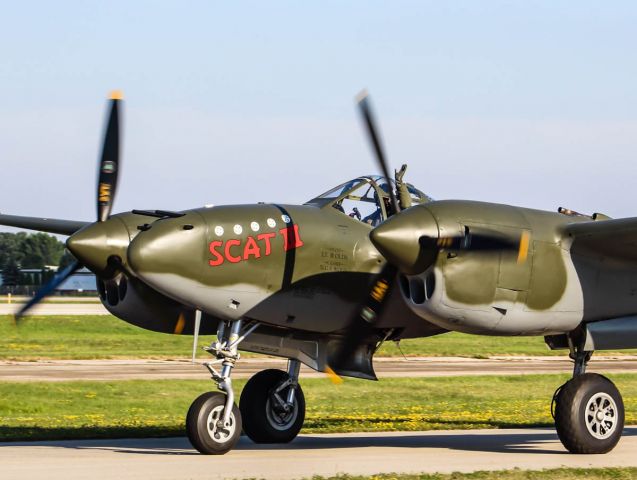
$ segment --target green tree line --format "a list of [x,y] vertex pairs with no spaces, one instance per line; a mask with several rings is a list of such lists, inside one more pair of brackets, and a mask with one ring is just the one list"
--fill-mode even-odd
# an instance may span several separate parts
[[[45,233],[38,233],[28,234],[20,231],[19,233],[0,233],[0,271],[2,275],[4,285],[19,285],[24,283],[24,279],[19,274],[19,269],[37,269],[42,270],[47,266],[56,266],[68,264],[71,258],[63,243],[53,236]],[[51,275],[43,275],[45,279]]]

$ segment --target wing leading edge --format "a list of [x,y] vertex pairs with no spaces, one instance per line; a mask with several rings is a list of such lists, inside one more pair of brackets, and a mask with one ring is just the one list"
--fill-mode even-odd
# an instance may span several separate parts
[[566,233],[573,238],[573,243],[570,249],[572,253],[588,256],[607,257],[624,261],[637,262],[637,218],[618,219],[573,223],[566,226]]
[[39,231],[70,236],[77,231],[89,224],[90,222],[54,219],[36,217],[32,217],[5,215],[0,215],[0,225],[2,225]]

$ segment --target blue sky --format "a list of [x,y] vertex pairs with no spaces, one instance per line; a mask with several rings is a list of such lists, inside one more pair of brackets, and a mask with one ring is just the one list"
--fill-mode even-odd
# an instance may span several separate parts
[[554,210],[558,205],[589,213],[600,211],[616,217],[637,214],[633,191],[637,146],[637,5],[633,2],[510,1],[207,2],[112,1],[106,2],[24,2],[3,2],[0,18],[0,149],[1,159],[0,212],[88,220],[94,219],[95,173],[107,92],[122,88],[125,98],[123,166],[115,212],[137,208],[185,209],[209,203],[302,202],[349,178],[376,171],[354,105],[354,95],[365,86],[371,92],[392,164],[409,163],[408,180],[435,198],[465,198]]

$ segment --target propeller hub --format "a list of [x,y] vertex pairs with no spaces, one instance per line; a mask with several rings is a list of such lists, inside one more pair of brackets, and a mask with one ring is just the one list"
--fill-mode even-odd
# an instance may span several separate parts
[[421,238],[439,239],[439,229],[437,221],[428,209],[423,206],[415,206],[392,217],[374,229],[370,234],[371,241],[384,257],[403,272],[409,274],[418,274],[427,269],[435,260],[438,252],[438,248],[429,248],[421,243]]
[[130,242],[130,233],[123,221],[117,217],[112,217],[105,221],[93,223],[74,234],[67,240],[66,245],[73,255],[84,265],[99,276],[107,278],[115,275],[115,267],[121,267],[121,263],[113,261],[119,257],[125,261],[127,248]]

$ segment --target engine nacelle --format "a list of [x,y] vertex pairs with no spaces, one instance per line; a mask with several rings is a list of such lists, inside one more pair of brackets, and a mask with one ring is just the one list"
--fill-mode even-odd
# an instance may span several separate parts
[[[98,278],[97,283],[100,299],[107,310],[117,317],[129,323],[148,330],[164,333],[171,333],[192,334],[194,330],[194,323],[195,311],[161,294],[139,280],[121,275],[114,279],[104,282]],[[204,313],[200,329],[200,334],[215,334],[219,320]]]
[[508,206],[488,204],[488,210],[483,203],[473,202],[445,201],[414,208],[426,208],[436,221],[441,232],[480,230],[494,232],[507,238],[527,238],[524,252],[503,250],[483,251],[440,249],[435,262],[424,272],[414,275],[401,275],[401,291],[409,306],[417,315],[445,329],[477,334],[494,335],[545,335],[571,331],[583,320],[583,298],[581,288],[567,245],[563,245],[560,230],[560,217],[556,214],[534,211]]

